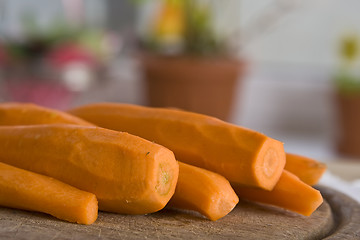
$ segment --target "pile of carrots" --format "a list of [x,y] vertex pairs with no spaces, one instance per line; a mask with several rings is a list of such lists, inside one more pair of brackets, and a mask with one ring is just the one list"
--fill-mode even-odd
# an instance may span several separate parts
[[0,206],[43,212],[64,220],[84,224],[91,224],[96,221],[99,210],[123,214],[144,214],[156,212],[167,206],[180,209],[194,210],[214,221],[227,215],[239,203],[239,198],[275,206],[307,216],[311,215],[323,202],[322,194],[313,187],[319,180],[326,169],[325,165],[316,160],[284,152],[283,143],[258,132],[231,124],[209,116],[172,109],[151,108],[127,104],[103,103],[86,105],[64,112],[25,103],[1,103],[0,108]]

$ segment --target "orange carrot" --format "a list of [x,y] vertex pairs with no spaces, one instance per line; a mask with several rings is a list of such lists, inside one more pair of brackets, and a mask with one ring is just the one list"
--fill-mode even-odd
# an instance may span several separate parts
[[0,103],[0,126],[26,125],[43,124],[55,124],[57,123],[74,124],[91,126],[92,124],[81,119],[64,112],[52,109],[39,106],[29,103]]
[[302,181],[312,186],[318,183],[318,182],[323,174],[326,170],[326,165],[313,159],[298,155],[294,154],[286,153],[286,162],[285,169],[299,177]]
[[174,152],[177,160],[215,172],[226,177],[229,181],[249,186],[254,186],[270,190],[274,187],[280,176],[285,164],[285,154],[282,143],[255,131],[227,123],[215,118],[199,114],[172,109],[149,108],[139,106],[122,104],[100,103],[79,107],[68,112],[102,127],[115,130],[128,132],[165,146]]
[[94,127],[71,125],[64,124],[60,125],[54,124],[50,125],[41,125],[6,127],[0,127],[0,161],[21,168],[41,174],[52,177],[85,191],[93,193],[97,196],[99,203],[99,209],[112,212],[131,214],[142,214],[154,212],[163,208],[170,199],[174,192],[178,176],[178,164],[171,151],[161,146],[136,136],[125,133]]
[[222,176],[213,172],[200,168],[179,162],[179,176],[175,192],[168,205],[168,206],[183,209],[194,210],[199,212],[211,220],[215,221],[225,216],[235,207],[239,200],[236,194],[232,188],[228,180],[227,180]]
[[310,216],[321,204],[323,200],[321,193],[315,189],[303,182],[296,176],[285,169],[278,182],[272,191],[268,191],[261,189],[251,188],[238,185],[234,184],[233,187],[239,198],[247,199],[248,200],[272,205],[298,213],[306,216]]
[[76,222],[82,224],[92,224],[97,219],[98,211],[98,205],[97,200],[94,194],[79,190],[69,185],[63,183],[55,179],[28,171],[2,163],[0,163],[0,205],[8,207],[47,213],[60,219],[72,222]]

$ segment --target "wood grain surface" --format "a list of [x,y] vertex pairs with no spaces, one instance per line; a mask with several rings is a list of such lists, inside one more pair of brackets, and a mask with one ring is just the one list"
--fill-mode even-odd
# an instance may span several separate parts
[[324,187],[319,187],[323,195],[331,207],[335,222],[335,225],[333,229],[325,239],[330,240],[345,240],[349,239],[353,240],[360,239],[360,204],[351,198],[337,191],[330,188]]
[[329,188],[321,187],[321,191],[326,200],[318,210],[311,217],[306,217],[286,211],[275,208],[243,201],[227,216],[215,222],[212,222],[193,212],[178,211],[173,209],[167,209],[154,214],[133,216],[100,212],[98,220],[92,225],[88,226],[68,223],[44,214],[5,208],[0,208],[0,239],[6,240],[11,239],[97,239],[227,239],[324,239],[360,239],[360,207],[355,201]]

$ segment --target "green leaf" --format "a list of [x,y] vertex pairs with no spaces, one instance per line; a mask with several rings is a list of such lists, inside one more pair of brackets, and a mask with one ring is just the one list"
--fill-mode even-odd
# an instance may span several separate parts
[[335,87],[336,85],[338,92],[345,95],[358,94],[360,91],[360,77],[355,77],[346,72],[340,72],[335,78]]

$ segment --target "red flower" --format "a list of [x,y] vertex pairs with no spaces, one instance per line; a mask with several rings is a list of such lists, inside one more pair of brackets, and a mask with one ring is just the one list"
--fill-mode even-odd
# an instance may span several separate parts
[[56,68],[61,68],[68,64],[75,62],[80,62],[88,65],[92,67],[97,65],[98,63],[95,56],[92,53],[86,49],[76,44],[72,43],[69,43],[55,48],[54,50],[50,52],[48,58],[51,64]]

